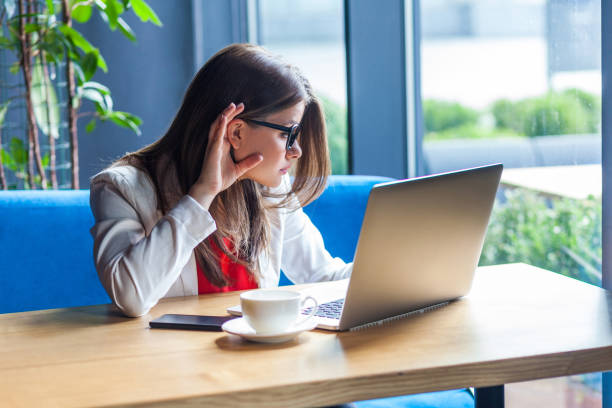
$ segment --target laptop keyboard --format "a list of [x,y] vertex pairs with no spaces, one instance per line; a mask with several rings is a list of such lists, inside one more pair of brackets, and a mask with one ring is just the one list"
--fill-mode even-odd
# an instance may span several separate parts
[[[319,305],[317,312],[316,311],[315,316],[328,318],[335,319],[339,319],[343,308],[344,299],[339,299],[334,301],[324,303]],[[307,315],[311,313],[312,307],[309,307],[302,310],[301,314]]]

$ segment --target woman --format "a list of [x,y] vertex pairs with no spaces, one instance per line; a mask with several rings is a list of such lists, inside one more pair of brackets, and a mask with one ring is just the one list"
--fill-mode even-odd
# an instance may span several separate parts
[[[94,177],[91,183],[91,207],[96,222],[91,231],[94,238],[94,259],[101,282],[113,301],[124,314],[135,317],[145,314],[162,298],[278,285],[281,268],[294,283],[342,279],[350,275],[352,265],[331,257],[324,247],[322,237],[301,208],[316,198],[324,189],[329,169],[326,133],[322,109],[307,80],[297,69],[254,45],[236,44],[225,48],[212,57],[197,74],[188,89],[181,106],[169,129],[161,139],[133,153],[128,154]],[[291,182],[288,172],[291,168],[294,176]]]

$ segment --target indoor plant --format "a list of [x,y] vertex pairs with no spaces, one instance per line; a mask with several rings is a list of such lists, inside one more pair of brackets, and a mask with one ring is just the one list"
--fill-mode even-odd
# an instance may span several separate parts
[[[2,132],[0,132],[0,188],[9,189],[4,167],[13,172],[16,177],[22,181],[24,188],[58,188],[56,169],[55,143],[59,137],[63,113],[67,126],[70,151],[71,185],[73,189],[79,189],[79,177],[77,119],[81,117],[90,117],[85,130],[92,131],[97,120],[108,120],[139,133],[140,118],[127,112],[115,110],[109,88],[91,80],[97,69],[107,70],[106,62],[98,49],[73,27],[73,21],[85,23],[95,14],[99,15],[113,31],[117,29],[134,42],[136,36],[121,15],[131,10],[143,22],[149,21],[161,27],[161,22],[149,5],[143,0],[47,0],[43,2],[36,0],[3,0],[0,20],[3,30],[0,40],[0,48],[14,56],[14,62],[10,68],[11,73],[22,76],[24,105],[27,137],[13,138],[2,148]],[[0,108],[0,128],[4,121],[15,97],[2,98]],[[63,77],[66,97],[64,110],[58,98],[56,77]],[[83,99],[90,100],[95,108],[94,112],[80,112]],[[49,140],[46,153],[41,150],[39,131]]]

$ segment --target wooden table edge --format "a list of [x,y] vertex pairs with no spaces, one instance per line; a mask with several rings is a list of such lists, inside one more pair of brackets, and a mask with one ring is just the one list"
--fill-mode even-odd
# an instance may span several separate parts
[[[133,404],[109,405],[113,407],[174,407],[178,405],[197,406],[270,408],[281,407],[307,407],[324,406],[364,400],[475,387],[489,387],[522,381],[574,375],[610,370],[612,366],[612,345],[585,350],[495,360],[485,363],[471,363],[416,370],[412,371],[349,377],[338,380],[333,378],[313,381],[299,384],[285,384],[272,387],[255,388],[229,394],[223,393]],[[438,375],[442,370],[447,378],[450,372],[456,372],[452,379],[441,383]],[[426,382],[423,378],[431,378],[436,380]],[[320,393],[321,388],[326,390],[325,394]]]

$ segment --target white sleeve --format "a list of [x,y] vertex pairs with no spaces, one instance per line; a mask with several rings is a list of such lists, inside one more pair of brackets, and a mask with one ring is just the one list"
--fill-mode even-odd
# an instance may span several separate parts
[[135,317],[145,314],[163,297],[178,278],[196,246],[216,229],[216,225],[209,212],[202,207],[190,196],[183,197],[174,208],[159,220],[148,236],[135,208],[123,196],[117,187],[107,180],[97,181],[93,180],[90,191],[90,203],[95,222],[90,231],[94,239],[94,261],[100,279],[109,296],[125,315]]
[[285,214],[285,228],[282,248],[281,267],[286,276],[295,283],[300,283],[326,281],[348,278],[352,271],[353,263],[345,263],[340,257],[333,258],[325,248],[322,235],[300,207],[297,211],[290,211]]

